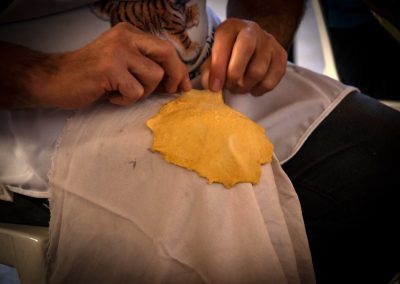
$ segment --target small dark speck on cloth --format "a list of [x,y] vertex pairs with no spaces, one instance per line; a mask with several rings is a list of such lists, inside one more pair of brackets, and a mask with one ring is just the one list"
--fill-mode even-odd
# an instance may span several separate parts
[[132,166],[132,169],[134,170],[136,166],[137,163],[136,160],[132,160],[127,162],[127,163]]

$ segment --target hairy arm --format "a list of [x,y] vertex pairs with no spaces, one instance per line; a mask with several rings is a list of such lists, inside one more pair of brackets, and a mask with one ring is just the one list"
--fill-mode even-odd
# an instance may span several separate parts
[[40,85],[43,85],[47,81],[46,77],[52,72],[52,68],[49,64],[49,55],[34,51],[18,45],[2,42],[0,42],[0,62],[3,62],[0,66],[0,107],[25,107],[44,106],[46,103],[41,101],[39,93]]
[[161,89],[171,94],[179,90],[188,91],[191,87],[187,69],[178,56],[172,44],[141,31],[127,23],[120,23],[104,33],[87,45],[74,51],[61,54],[47,54],[31,50],[21,46],[0,42],[0,107],[6,108],[25,107],[59,107],[69,109],[76,109],[85,107],[100,99],[107,99],[112,103],[118,105],[130,105],[140,99],[149,96],[160,85]]
[[250,20],[257,22],[264,30],[273,35],[282,46],[287,50],[290,46],[297,28],[300,22],[304,8],[304,0],[229,0],[227,8],[227,18],[232,17]]

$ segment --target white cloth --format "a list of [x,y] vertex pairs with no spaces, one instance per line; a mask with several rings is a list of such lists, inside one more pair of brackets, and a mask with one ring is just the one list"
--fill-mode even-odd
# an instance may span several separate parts
[[[345,96],[356,89],[342,84],[329,78],[294,65],[289,65],[286,73],[280,84],[271,92],[261,97],[241,96],[225,94],[225,102],[263,126],[275,147],[275,152],[279,161],[283,163],[292,157],[301,147],[312,132],[319,124],[340,102]],[[46,174],[50,168],[51,162],[51,155],[54,151],[55,141],[71,112],[55,111],[10,111],[0,111],[0,116],[5,118],[0,124],[1,130],[0,139],[4,141],[0,155],[2,162],[0,166],[0,182],[12,191],[36,197],[49,197],[49,192]],[[48,133],[48,135],[40,135],[40,133]]]
[[[0,182],[8,185],[11,190],[29,195],[43,197],[51,195],[51,229],[49,255],[49,278],[52,283],[97,283],[156,282],[257,283],[261,281],[276,283],[314,283],[314,279],[310,255],[299,203],[293,187],[275,158],[272,165],[264,165],[260,185],[241,184],[228,191],[220,185],[209,185],[194,173],[166,163],[156,154],[149,152],[151,135],[144,123],[168,98],[156,96],[128,108],[119,108],[109,105],[97,105],[77,113],[67,124],[56,154],[50,177],[51,191],[47,187],[45,174],[50,167],[50,158],[57,137],[70,113],[53,113],[42,122],[40,112],[4,112],[0,115],[7,118],[0,140],[8,142],[1,153],[8,179],[0,174]],[[276,89],[260,98],[225,95],[226,102],[265,127],[273,143],[279,160],[283,162],[295,154],[312,131],[352,89],[332,80],[295,66],[289,66],[282,82]],[[0,30],[0,38],[36,49],[51,52],[72,50],[82,46],[107,28],[109,24],[98,19],[85,7],[70,12],[26,22],[5,25]],[[36,135],[36,129],[50,131],[51,136]],[[17,116],[26,118],[17,123]],[[22,169],[24,179],[18,179]],[[6,166],[20,163],[25,166]],[[53,115],[59,119],[51,123]],[[15,141],[29,141],[21,144]],[[69,36],[79,34],[78,38]]]
[[[259,98],[254,98],[250,96],[226,96],[226,102],[265,127],[274,145],[277,156],[280,162],[284,162],[296,153],[309,135],[340,101],[343,97],[354,89],[343,85],[338,82],[296,66],[289,66],[286,74],[279,86],[271,92]],[[0,184],[12,191],[35,197],[49,197],[47,174],[50,168],[51,159],[57,135],[61,132],[71,112],[34,110],[22,111],[0,110],[0,117],[5,118],[0,121],[0,140],[2,144],[0,152]],[[81,47],[88,43],[109,28],[109,23],[96,17],[88,5],[80,8],[57,14],[26,21],[0,25],[0,40],[21,44],[37,50],[48,52],[65,52]],[[217,22],[215,15],[208,9],[208,20],[206,24],[200,25],[189,30],[191,37],[199,42],[206,42],[199,63],[209,52],[209,46],[212,42],[211,35]],[[25,12],[21,1],[16,1],[10,7],[15,17]],[[198,0],[189,3],[197,3],[203,8],[204,1]],[[80,1],[64,1],[75,5]],[[59,8],[64,3],[56,3]],[[54,0],[46,0],[49,4]],[[47,131],[49,135],[41,135]]]
[[52,196],[50,202],[52,215],[50,227],[49,270],[50,283],[311,283],[315,282],[310,254],[299,202],[291,183],[275,158],[272,164],[264,165],[259,185],[240,184],[227,191],[221,184],[208,185],[205,179],[190,171],[165,162],[159,154],[149,151],[153,136],[145,123],[169,99],[164,96],[154,96],[130,108],[123,109],[106,104],[81,111],[68,122],[61,139],[50,178]]
[[[0,151],[0,184],[11,191],[34,197],[49,197],[47,178],[51,163],[51,157],[57,137],[63,128],[67,119],[73,112],[58,110],[23,110],[13,111],[1,109],[0,114],[0,140],[2,144]],[[110,23],[96,16],[89,5],[56,14],[23,21],[14,22],[0,25],[0,40],[23,45],[32,49],[50,53],[71,51],[84,46],[105,31],[110,28]],[[29,18],[27,10],[32,12],[30,17],[47,14],[68,7],[73,7],[79,4],[93,2],[85,0],[56,1],[52,0],[29,1],[15,0],[6,11],[0,15],[0,21],[14,21],[21,18]],[[212,35],[218,22],[214,14],[208,9],[206,14],[205,0],[196,0],[189,3],[198,5],[200,24],[188,30],[190,37],[201,46],[200,56],[191,69],[197,68],[209,54],[212,41]]]
[[345,85],[337,81],[330,78],[295,65],[289,63],[285,75],[279,84],[274,90],[259,97],[231,95],[227,94],[225,97],[225,102],[232,107],[263,126],[266,130],[269,137],[275,146],[274,151],[278,158],[281,164],[283,164],[297,153],[309,136],[315,129],[348,94],[357,90],[357,88]]
[[[67,123],[55,158],[50,179],[52,196],[50,202],[52,215],[50,227],[49,268],[50,283],[132,282],[155,283],[165,282],[182,283],[311,283],[315,282],[299,201],[292,185],[275,158],[272,165],[264,165],[260,185],[240,184],[228,191],[220,185],[209,185],[194,173],[167,163],[158,155],[149,151],[151,144],[151,132],[145,125],[145,121],[157,112],[160,107],[168,98],[155,96],[130,108],[122,109],[108,105],[101,105],[80,112]],[[282,82],[274,91],[259,98],[226,95],[224,100],[266,127],[281,161],[285,161],[295,154],[312,131],[353,88],[344,86],[333,80],[295,66],[290,65]]]
[[41,109],[37,110],[16,110],[10,111],[4,110],[0,110],[0,141],[1,145],[0,156],[0,182],[10,190],[14,192],[34,197],[40,197],[45,198],[49,196],[47,174],[50,168],[51,160],[57,140],[66,121],[73,113],[57,109]]

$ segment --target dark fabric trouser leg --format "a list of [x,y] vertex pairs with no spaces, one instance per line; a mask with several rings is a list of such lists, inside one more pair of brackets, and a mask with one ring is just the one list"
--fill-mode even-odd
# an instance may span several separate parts
[[400,178],[400,112],[395,111],[362,94],[353,93],[346,98],[321,124],[310,137],[302,148],[293,158],[282,166],[292,181],[301,203],[307,233],[318,283],[386,283],[400,271],[400,236],[397,232],[400,222],[399,206]]
[[14,202],[0,201],[0,222],[5,223],[19,224],[37,226],[48,226],[50,218],[50,212],[48,206],[48,200],[41,198],[34,198],[18,194],[14,194]]

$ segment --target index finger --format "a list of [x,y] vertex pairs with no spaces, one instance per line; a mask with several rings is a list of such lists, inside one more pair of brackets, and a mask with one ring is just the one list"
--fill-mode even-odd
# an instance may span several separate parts
[[[221,90],[225,83],[227,70],[231,55],[234,43],[236,39],[237,34],[232,28],[227,25],[225,29],[220,29],[215,32],[214,41],[214,45],[212,49],[211,58],[211,63],[208,87],[209,86],[210,90],[216,92]],[[220,27],[222,27],[222,23]]]
[[170,43],[164,40],[157,38],[153,36],[147,36],[146,40],[142,40],[137,43],[138,48],[141,53],[147,57],[151,59],[161,65],[164,70],[166,82],[165,83],[165,87],[168,92],[175,92],[179,85],[186,85],[189,80],[189,76],[186,67],[180,59],[174,46]]

